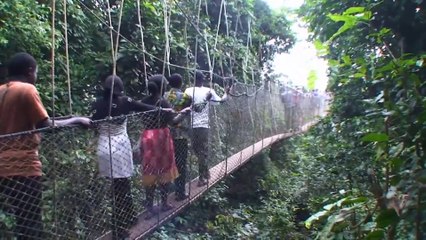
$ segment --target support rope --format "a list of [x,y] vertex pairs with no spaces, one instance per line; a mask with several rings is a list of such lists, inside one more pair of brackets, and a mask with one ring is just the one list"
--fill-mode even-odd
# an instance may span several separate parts
[[[55,33],[56,15],[56,1],[52,0],[52,22],[51,29],[52,33],[51,38],[52,43],[51,54],[51,73],[52,95],[52,126],[56,125],[55,124],[55,53],[56,41],[55,37],[56,31]],[[53,216],[54,220],[54,231],[56,237],[57,235],[58,224],[57,213],[57,195],[56,166],[57,168],[56,163],[55,155],[56,157],[55,151],[52,152],[53,162],[53,171],[52,175],[53,181],[53,208],[54,212]]]
[[[145,53],[145,54],[159,62],[164,63],[164,60],[153,55],[145,50],[141,49],[138,44],[132,41],[124,36],[120,34],[114,29],[112,29],[113,32],[120,35],[121,38],[125,40],[137,49]],[[100,23],[104,24],[105,26],[109,27],[109,24],[107,23],[98,16],[86,5],[80,0],[79,0],[80,4],[84,7],[90,12],[92,13],[92,15],[99,19]],[[195,69],[193,68],[187,68],[187,67],[175,64],[169,63],[170,66],[173,67],[189,71],[193,71]],[[195,26],[195,24],[191,21],[189,19],[185,13],[180,6],[178,2],[176,2],[176,6],[181,9],[181,10],[186,19],[188,19],[189,23],[197,30],[198,30]],[[242,68],[242,66],[238,64],[237,60],[230,57],[231,61],[232,65],[236,65]],[[261,73],[261,71],[253,68],[251,70]],[[201,70],[198,70],[203,72],[208,73],[208,71],[200,69]],[[218,77],[222,77],[220,75],[213,73],[213,74]],[[200,36],[205,36],[198,31],[197,31]]]
[[[109,27],[110,33],[111,49],[113,69],[113,79],[116,75],[117,67],[117,61],[119,45],[121,23],[124,5],[124,0],[120,1],[120,9],[118,25],[117,30],[117,34],[116,41],[114,49],[113,27],[111,13],[112,10],[110,5],[109,0],[107,0]],[[113,158],[111,132],[111,125],[112,124],[108,123],[108,135],[109,157],[109,161],[110,173],[111,179],[114,179],[113,164],[112,165]],[[111,116],[113,96],[115,81],[112,81],[109,103],[108,115],[108,119],[111,120]],[[116,200],[116,195],[113,184],[113,181],[111,181],[111,187],[110,185],[111,193],[112,207],[113,209],[117,208],[115,198]],[[115,229],[117,227],[115,221],[112,221]]]
[[[193,76],[193,85],[192,83],[193,89],[192,95],[193,97],[195,96],[196,78],[196,72],[198,65],[198,49],[199,39],[198,35],[196,35],[195,40],[194,62]],[[201,7],[201,1],[203,0],[198,0],[198,8],[196,24],[196,29],[198,29],[200,17]],[[191,129],[193,129],[194,123],[194,114],[191,114]],[[191,24],[190,20],[186,19],[190,22]],[[199,179],[200,181],[200,178]]]
[[[217,47],[218,39],[221,23],[222,15],[222,11],[224,4],[224,0],[221,0],[220,8],[219,12],[217,28],[216,33],[215,40],[213,48],[213,51],[217,52]],[[213,57],[212,64],[212,73],[213,73],[215,65],[215,57]]]
[[65,0],[63,1],[64,13],[64,35],[65,45],[66,65],[66,70],[68,89],[68,95],[69,107],[69,111],[70,115],[73,115],[72,102],[71,80],[70,75],[70,67],[69,54],[68,35],[68,30],[67,11],[67,0]]
[[141,11],[140,2],[141,1],[137,0],[138,18],[139,27],[140,31],[141,41],[142,52],[143,66],[143,71],[145,83],[145,92],[148,93],[148,81],[146,65],[146,57],[145,52],[146,52],[144,40],[144,36],[141,17]]

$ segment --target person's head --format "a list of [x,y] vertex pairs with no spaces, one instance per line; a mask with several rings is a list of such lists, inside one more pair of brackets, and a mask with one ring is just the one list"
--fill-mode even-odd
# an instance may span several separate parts
[[109,98],[111,95],[111,90],[114,98],[115,97],[122,95],[124,92],[124,85],[120,77],[119,77],[115,75],[109,75],[105,80],[103,85],[104,93],[104,97]]
[[164,93],[166,89],[167,85],[167,80],[164,76],[160,74],[156,74],[148,78],[148,90],[151,96],[162,96]]
[[181,75],[177,73],[175,73],[170,76],[168,82],[169,80],[169,85],[173,88],[181,88],[183,84],[183,79]]
[[37,63],[35,59],[31,55],[27,53],[22,52],[16,54],[11,57],[7,65],[8,74],[10,79],[14,80],[18,80],[26,82],[31,84],[35,84],[37,77]]
[[195,73],[195,87],[196,85],[198,87],[203,86],[205,79],[204,73],[202,71],[198,70]]

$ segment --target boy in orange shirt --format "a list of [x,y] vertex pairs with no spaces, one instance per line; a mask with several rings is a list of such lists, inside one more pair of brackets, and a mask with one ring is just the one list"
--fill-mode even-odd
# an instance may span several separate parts
[[[43,239],[43,229],[41,208],[42,190],[41,176],[42,170],[41,162],[38,155],[38,149],[41,140],[39,133],[24,133],[15,135],[14,133],[36,130],[38,128],[54,126],[42,103],[37,90],[34,85],[37,78],[37,64],[35,59],[27,53],[18,53],[11,58],[7,66],[9,77],[4,85],[0,85],[0,196],[3,201],[1,205],[5,210],[13,209],[16,224],[14,232],[17,239]],[[90,119],[79,117],[63,120],[55,120],[55,126],[62,126],[74,124],[80,124],[86,126],[90,126]]]

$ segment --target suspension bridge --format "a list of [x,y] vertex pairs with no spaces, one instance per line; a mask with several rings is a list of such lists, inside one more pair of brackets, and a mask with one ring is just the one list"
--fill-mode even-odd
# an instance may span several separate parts
[[[146,197],[145,189],[141,182],[143,170],[138,157],[129,156],[127,152],[121,152],[117,149],[108,149],[102,154],[110,156],[112,166],[114,157],[133,158],[134,164],[129,190],[131,195],[125,204],[132,206],[120,206],[133,211],[119,213],[124,219],[132,219],[131,223],[121,222],[114,211],[120,203],[115,199],[118,191],[115,179],[102,176],[99,169],[99,128],[87,129],[75,127],[57,127],[40,129],[0,136],[0,152],[10,151],[11,146],[21,146],[25,152],[25,139],[42,138],[38,154],[43,165],[42,190],[41,203],[27,202],[26,215],[21,215],[22,221],[32,221],[33,212],[31,205],[42,204],[43,221],[37,223],[41,228],[43,239],[113,239],[111,228],[126,225],[132,240],[146,237],[160,226],[175,216],[186,207],[198,199],[218,182],[249,161],[251,157],[266,149],[276,141],[288,138],[307,130],[318,118],[324,115],[327,107],[325,97],[308,93],[303,93],[270,81],[254,79],[262,74],[256,65],[252,68],[248,66],[251,41],[251,32],[249,23],[247,35],[247,56],[242,65],[235,59],[229,56],[228,62],[232,66],[229,75],[233,75],[232,69],[237,68],[242,72],[243,82],[235,81],[231,83],[233,87],[228,100],[220,105],[211,107],[209,111],[209,135],[206,155],[210,178],[204,187],[197,184],[199,176],[198,160],[194,152],[197,142],[188,141],[188,149],[177,148],[175,152],[184,151],[187,159],[186,191],[190,196],[182,201],[175,201],[172,187],[168,197],[173,207],[166,211],[156,211],[156,215],[148,219],[144,201]],[[209,87],[223,92],[224,83],[217,85],[213,80],[218,74],[219,57],[210,55],[210,51],[216,50],[221,22],[223,14],[228,37],[229,32],[226,16],[226,2],[221,0],[219,18],[214,44],[210,43],[198,26],[201,8],[201,0],[198,6],[198,19],[194,20],[187,17],[181,6],[177,5],[186,18],[186,25],[193,27],[198,35],[195,40],[195,49],[194,54],[187,49],[186,66],[180,66],[170,62],[170,47],[169,30],[171,14],[169,5],[164,2],[164,25],[166,40],[163,60],[147,52],[145,46],[139,1],[137,1],[140,34],[142,42],[138,44],[132,42],[120,34],[120,27],[124,2],[120,0],[117,26],[112,22],[110,1],[105,1],[108,5],[108,21],[99,19],[102,24],[108,27],[111,40],[112,72],[116,76],[120,40],[123,39],[135,45],[140,51],[144,62],[145,54],[163,65],[163,75],[177,69],[190,73],[199,67],[197,54],[202,45],[209,69],[204,71],[210,78]],[[19,211],[15,200],[24,201],[29,197],[10,194],[22,187],[19,182],[2,188],[8,197],[0,195],[2,216],[0,220],[0,237],[8,239],[16,235],[16,220],[12,216]],[[139,146],[140,135],[150,123],[148,112],[118,117],[126,120],[126,131],[133,147]],[[63,1],[66,59],[65,63],[69,102],[69,112],[73,113],[69,56],[68,49],[66,9],[67,1]],[[52,48],[51,61],[52,95],[55,96],[55,49]],[[55,46],[55,0],[52,0],[52,46]],[[116,118],[109,118],[95,122],[96,126],[115,122]],[[55,118],[55,97],[52,97],[52,117]],[[148,74],[144,63],[143,73],[146,83]],[[84,2],[80,0],[80,5],[91,12]],[[108,142],[115,142],[110,132]],[[155,205],[160,206],[160,199],[155,198]],[[196,62],[190,63],[189,56],[193,56]],[[224,71],[220,61],[222,76]],[[20,236],[28,239],[33,236]],[[192,139],[189,133],[187,140]]]
[[[197,186],[198,170],[197,161],[193,151],[194,146],[190,144],[188,158],[188,176],[186,180],[186,190],[189,195],[188,199],[178,202],[171,191],[168,197],[173,207],[170,211],[158,211],[156,216],[146,219],[146,213],[143,202],[146,197],[141,181],[141,167],[135,158],[136,165],[131,187],[133,204],[136,214],[135,219],[129,229],[131,239],[141,239],[175,216],[183,209],[195,201],[218,182],[246,163],[249,159],[275,142],[295,135],[308,129],[314,121],[324,114],[326,104],[323,97],[286,90],[287,98],[283,95],[283,89],[274,84],[259,88],[238,83],[232,90],[232,96],[226,103],[210,108],[210,136],[208,142],[208,164],[211,177],[206,186]],[[43,135],[40,150],[40,158],[43,164],[43,233],[44,239],[112,239],[111,226],[117,224],[111,209],[115,207],[113,183],[111,179],[99,176],[97,144],[98,136],[97,129],[84,129],[76,127],[63,127],[59,128],[49,128],[0,137],[0,151],[5,151],[15,142],[37,133]],[[144,131],[147,122],[146,113],[139,113],[126,116],[129,137],[133,145],[137,146],[140,133]],[[13,228],[1,230],[4,237],[13,236]],[[107,153],[118,156],[127,153],[112,151]],[[115,120],[113,119],[97,121],[98,124]],[[176,149],[176,151],[187,151],[184,149]],[[161,201],[157,199],[157,206]]]

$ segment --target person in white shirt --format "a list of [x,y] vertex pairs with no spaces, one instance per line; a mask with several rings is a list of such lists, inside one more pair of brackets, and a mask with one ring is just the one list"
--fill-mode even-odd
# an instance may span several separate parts
[[214,90],[208,87],[204,87],[205,79],[203,72],[199,71],[195,71],[195,87],[186,88],[185,93],[189,95],[193,100],[193,109],[191,118],[192,138],[192,145],[198,160],[199,174],[199,180],[198,185],[202,186],[206,185],[210,176],[207,163],[208,161],[208,155],[209,123],[209,104],[218,104],[225,101],[228,98],[229,88],[225,88],[225,94],[221,97],[218,96]]

